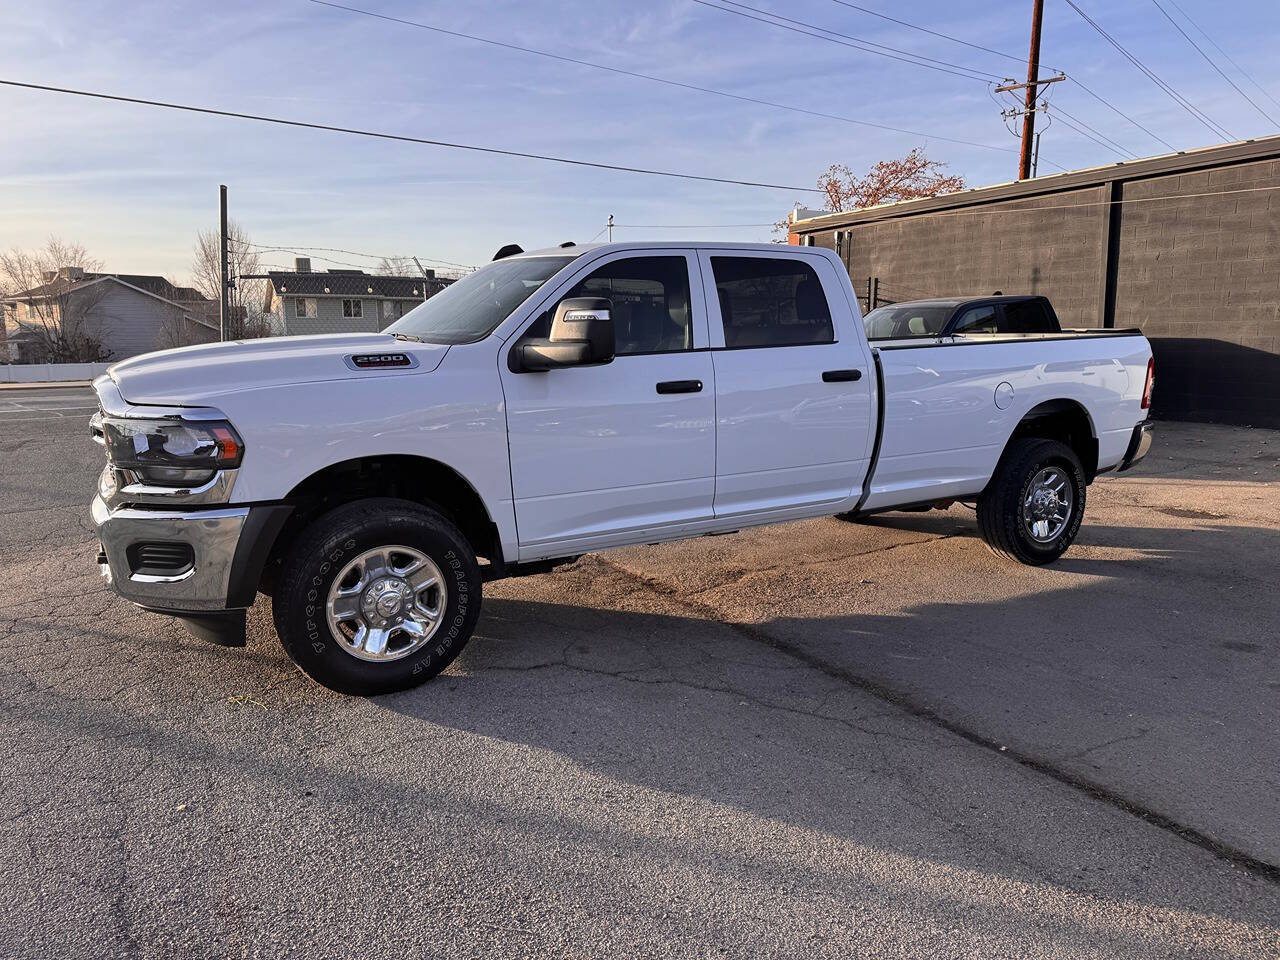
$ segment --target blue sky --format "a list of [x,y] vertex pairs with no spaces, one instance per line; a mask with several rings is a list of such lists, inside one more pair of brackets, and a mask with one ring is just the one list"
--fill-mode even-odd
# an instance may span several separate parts
[[[974,186],[1006,181],[1016,175],[1017,154],[943,142],[699,94],[346,13],[302,0],[117,2],[0,0],[0,77],[614,163],[808,186],[833,161],[861,169],[920,144]],[[482,263],[507,241],[530,247],[593,237],[611,212],[619,224],[764,224],[816,195],[651,178],[179,113],[0,87],[0,247],[37,245],[50,233],[85,243],[110,269],[186,278],[196,231],[216,225],[217,184],[228,183],[232,213],[257,241]],[[985,85],[787,32],[683,0],[569,0],[543,3],[502,0],[346,0],[353,6],[743,95],[1016,150]],[[1061,0],[1047,0],[1042,62],[1068,71],[1180,150],[1215,142],[1213,135],[1132,67]],[[1201,58],[1149,0],[1076,2],[1157,73],[1239,140],[1276,131]],[[1271,0],[1177,0],[1274,97],[1280,98],[1280,5]],[[1019,64],[885,22],[829,0],[742,0],[752,5],[880,43],[1002,75],[1026,74]],[[1026,50],[1030,2],[858,0],[860,5],[1017,56]],[[1167,151],[1162,145],[1066,82],[1052,100],[1142,157]],[[1115,161],[1116,154],[1057,124],[1043,136],[1042,159],[1073,169]],[[732,240],[769,240],[768,227],[692,230],[619,228],[614,237],[701,236]],[[1239,85],[1275,117],[1280,109],[1222,62]]]

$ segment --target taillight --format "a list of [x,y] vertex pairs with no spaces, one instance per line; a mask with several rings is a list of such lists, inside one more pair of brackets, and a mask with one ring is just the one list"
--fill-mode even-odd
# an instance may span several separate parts
[[1149,409],[1151,404],[1151,399],[1154,381],[1154,357],[1150,357],[1148,361],[1146,375],[1146,380],[1142,396],[1141,405],[1141,409]]

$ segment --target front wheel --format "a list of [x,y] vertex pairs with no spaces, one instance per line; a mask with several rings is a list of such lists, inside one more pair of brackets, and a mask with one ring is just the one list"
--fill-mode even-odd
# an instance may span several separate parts
[[481,582],[473,551],[457,527],[437,511],[407,501],[377,497],[336,508],[310,524],[287,554],[273,601],[275,627],[290,658],[314,680],[338,692],[361,695],[381,694],[406,689],[425,682],[448,665],[470,638],[481,607]]
[[1038,438],[1021,438],[1013,442],[1002,457],[993,478],[977,503],[977,517],[982,537],[994,552],[1028,565],[1040,565],[1052,562],[1062,555],[1075,539],[1081,524],[1085,507],[1086,485],[1082,465],[1073,450],[1061,442]]

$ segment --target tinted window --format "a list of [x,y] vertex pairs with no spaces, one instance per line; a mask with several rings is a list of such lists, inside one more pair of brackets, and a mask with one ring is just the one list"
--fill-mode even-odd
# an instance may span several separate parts
[[948,306],[933,306],[905,304],[880,307],[865,315],[864,322],[869,340],[938,336],[955,308]]
[[449,285],[407,313],[384,331],[417,336],[429,342],[455,344],[474,342],[484,338],[551,277],[571,261],[573,257],[554,256],[550,257],[516,257],[496,261]]
[[1047,309],[1044,301],[1037,299],[1005,303],[1003,307],[1004,320],[1001,326],[1001,332],[1024,334],[1055,333],[1060,331],[1059,325]]
[[997,315],[996,305],[984,305],[970,308],[962,313],[956,326],[953,331],[954,334],[993,334],[998,332]]
[[[593,272],[567,292],[562,299],[578,297],[602,297],[611,300],[611,314],[615,330],[617,355],[681,351],[693,349],[692,322],[687,264],[684,256],[626,258],[613,261]],[[548,337],[553,310],[548,310],[526,332],[526,336]]]
[[834,330],[826,298],[816,273],[810,265],[793,259],[729,257],[712,257],[711,262],[720,305],[726,347],[753,347],[827,343],[834,342]]

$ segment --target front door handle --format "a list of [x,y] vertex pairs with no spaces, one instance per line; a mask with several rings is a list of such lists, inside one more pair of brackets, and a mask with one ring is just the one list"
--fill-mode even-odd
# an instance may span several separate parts
[[656,390],[658,394],[697,393],[703,389],[702,380],[680,380],[664,381],[656,383]]
[[861,379],[862,373],[860,369],[841,369],[824,371],[822,375],[823,382],[842,382],[857,381]]

